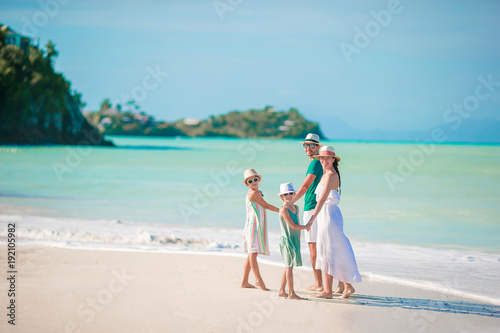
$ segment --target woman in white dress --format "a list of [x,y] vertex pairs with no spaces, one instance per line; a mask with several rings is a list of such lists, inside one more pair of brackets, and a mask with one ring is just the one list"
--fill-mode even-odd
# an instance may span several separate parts
[[347,298],[355,291],[351,283],[356,282],[361,282],[361,277],[358,270],[351,244],[343,232],[343,220],[342,215],[338,207],[339,197],[337,190],[340,186],[340,175],[338,169],[338,162],[340,158],[336,156],[334,148],[329,146],[323,146],[315,157],[320,160],[324,173],[322,178],[316,189],[317,199],[317,205],[309,223],[312,224],[315,219],[318,224],[317,253],[316,267],[324,272],[324,290],[315,296],[321,298],[332,298],[333,294],[332,287],[334,278],[340,281],[339,287],[334,293],[342,293],[342,298]]

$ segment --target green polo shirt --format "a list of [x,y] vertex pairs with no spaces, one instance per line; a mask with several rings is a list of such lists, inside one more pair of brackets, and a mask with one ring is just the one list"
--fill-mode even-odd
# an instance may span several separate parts
[[310,163],[305,176],[312,174],[316,175],[315,179],[307,191],[304,198],[304,211],[311,210],[315,208],[317,203],[316,198],[315,190],[320,181],[323,174],[323,169],[321,163],[318,159],[313,159]]

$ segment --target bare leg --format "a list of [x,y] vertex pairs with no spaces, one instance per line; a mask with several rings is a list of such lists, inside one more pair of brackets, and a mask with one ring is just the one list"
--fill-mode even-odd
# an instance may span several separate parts
[[287,267],[286,270],[286,278],[288,283],[289,291],[289,296],[286,298],[288,299],[303,300],[305,299],[301,297],[296,294],[294,290],[293,277],[293,267]]
[[255,288],[255,286],[251,285],[248,280],[250,271],[251,270],[250,261],[250,253],[249,255],[245,261],[244,268],[243,280],[241,286],[241,288]]
[[324,279],[325,285],[324,283],[324,288],[323,292],[320,293],[315,296],[315,297],[319,298],[323,298],[332,299],[333,297],[332,286],[333,288],[333,276],[330,275],[325,272],[324,275]]
[[250,259],[250,265],[255,277],[256,281],[256,286],[260,287],[261,289],[265,291],[269,291],[270,290],[266,287],[264,282],[260,274],[259,266],[258,265],[257,258],[258,254],[256,253],[251,253],[250,255],[249,253]]
[[344,283],[344,291],[342,296],[340,297],[343,298],[347,298],[352,294],[356,291],[355,290],[350,283]]
[[287,280],[286,276],[287,268],[285,268],[285,269],[282,276],[281,284],[278,296],[281,297],[288,297],[288,295],[286,292],[286,286]]
[[316,268],[316,257],[317,259],[316,243],[308,243],[310,252],[310,256],[311,264],[312,266],[315,279],[315,284],[310,286],[306,288],[306,290],[311,291],[316,291],[320,292],[323,291],[323,283],[322,279],[321,270],[317,269]]
[[342,294],[344,290],[344,283],[340,281],[338,282],[338,286],[334,293],[337,294],[339,293]]

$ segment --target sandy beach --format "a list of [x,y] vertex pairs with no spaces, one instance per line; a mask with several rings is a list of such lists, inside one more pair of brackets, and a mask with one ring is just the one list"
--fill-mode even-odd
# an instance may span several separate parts
[[[282,268],[261,263],[261,272],[271,292],[239,288],[244,257],[178,253],[164,253],[87,250],[32,246],[18,247],[17,255],[16,296],[16,326],[9,325],[5,316],[0,324],[1,332],[259,332],[274,332],[281,330],[296,332],[497,332],[500,328],[500,307],[417,288],[371,281],[365,277],[363,283],[355,284],[356,294],[347,300],[322,300],[311,298],[304,301],[285,300],[277,296]],[[299,295],[308,297],[312,294],[303,290],[311,281],[310,272],[303,270],[295,269],[295,286]],[[7,291],[9,285],[2,280],[1,304],[8,304]],[[6,251],[1,251],[0,258],[2,263],[6,262]]]

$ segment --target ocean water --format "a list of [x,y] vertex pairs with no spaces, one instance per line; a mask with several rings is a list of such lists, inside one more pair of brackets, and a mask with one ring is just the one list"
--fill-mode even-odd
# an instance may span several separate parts
[[[305,177],[308,161],[298,140],[269,140],[156,138],[108,137],[119,147],[0,147],[0,238],[5,237],[7,221],[17,221],[19,238],[27,242],[48,242],[62,246],[93,247],[98,246],[144,250],[210,251],[214,253],[238,254],[245,217],[244,203],[246,188],[242,183],[243,170],[253,167],[264,176],[260,187],[267,201],[277,206],[282,203],[277,195],[280,183],[292,182],[297,189]],[[344,217],[344,231],[351,240],[362,275],[459,293],[500,304],[500,290],[494,287],[500,277],[500,146],[474,145],[445,145],[400,143],[326,142],[334,146],[339,157],[342,186],[340,208]],[[270,260],[279,263],[279,224],[277,214],[270,212],[267,217],[272,245]],[[303,257],[307,263],[308,251],[304,247]]]

